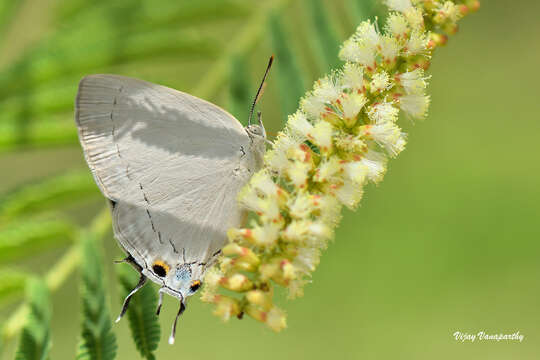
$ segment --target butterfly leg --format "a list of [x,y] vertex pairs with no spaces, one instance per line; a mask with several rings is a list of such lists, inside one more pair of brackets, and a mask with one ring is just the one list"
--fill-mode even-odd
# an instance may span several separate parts
[[147,280],[147,277],[141,273],[140,278],[138,283],[135,287],[126,297],[123,303],[122,309],[121,312],[116,320],[117,324],[123,316],[127,310],[130,301],[132,296],[139,290],[143,287]]
[[118,260],[114,260],[114,262],[115,264],[130,263],[132,259],[130,254],[129,256],[124,258],[125,259]]
[[115,260],[114,262],[115,264],[128,263],[140,273],[141,273],[142,269],[142,268],[135,260],[132,256],[133,255],[128,255],[128,256],[121,260]]
[[157,308],[156,313],[157,316],[159,316],[162,305],[163,299],[164,288],[160,288],[159,293],[159,299]]

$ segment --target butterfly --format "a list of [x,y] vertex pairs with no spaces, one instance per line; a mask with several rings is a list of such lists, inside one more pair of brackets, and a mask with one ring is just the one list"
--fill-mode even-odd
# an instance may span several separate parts
[[110,203],[115,238],[127,256],[123,261],[132,265],[140,274],[139,282],[124,300],[117,323],[125,313],[131,298],[149,279],[160,286],[157,312],[159,316],[164,293],[180,299],[180,306],[172,327],[169,343],[174,343],[177,320],[185,309],[187,299],[201,287],[205,273],[216,261],[227,241],[226,232],[229,228],[241,226],[246,214],[236,202],[237,193],[262,166],[266,141],[266,132],[259,112],[257,125],[251,123],[254,109],[273,61],[271,57],[249,114],[248,126],[243,127],[237,119],[218,106],[183,92],[137,79],[115,75],[88,75],[80,81],[75,104],[75,121],[86,161],[100,190]]

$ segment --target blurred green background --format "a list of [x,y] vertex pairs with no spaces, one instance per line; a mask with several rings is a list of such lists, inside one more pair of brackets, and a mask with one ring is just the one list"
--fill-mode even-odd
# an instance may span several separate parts
[[[539,23],[540,4],[533,1],[484,0],[481,10],[462,21],[459,33],[451,39],[448,46],[437,51],[430,71],[432,104],[427,121],[414,123],[402,118],[401,122],[409,134],[407,150],[391,163],[383,184],[368,188],[361,207],[355,213],[347,212],[304,297],[294,301],[281,301],[280,306],[288,312],[288,329],[277,335],[249,318],[224,324],[210,313],[214,308],[193,298],[179,325],[176,345],[168,346],[165,340],[178,305],[167,297],[161,317],[162,339],[156,358],[237,359],[397,359],[538,359],[540,355],[540,215],[540,131],[538,77],[540,60]],[[10,234],[31,222],[65,219],[86,226],[105,204],[93,183],[76,139],[72,108],[78,80],[87,73],[107,72],[137,77],[196,94],[227,108],[243,122],[269,54],[276,53],[277,60],[260,107],[269,133],[276,133],[299,100],[293,96],[326,72],[338,60],[328,56],[361,19],[376,14],[379,8],[349,0],[269,0],[258,2],[234,0],[174,1],[0,0],[0,202],[0,270],[44,274],[67,249],[70,241],[64,230],[43,236],[39,249],[24,245],[18,253],[10,244]],[[78,276],[75,271],[53,295],[53,359],[73,359],[80,330]],[[113,316],[121,309],[114,266],[111,261],[121,255],[110,234],[103,241],[111,310]],[[55,210],[54,214],[31,204],[32,196],[39,198],[41,184],[60,177],[77,188],[47,200]],[[523,342],[458,342],[451,336],[456,331],[512,334],[517,331],[526,336]],[[7,320],[22,299],[21,286],[16,282],[0,290],[0,324]],[[138,358],[125,321],[113,326],[119,342],[118,359]],[[28,207],[14,208],[9,198],[29,185],[33,184]],[[5,360],[12,358],[17,341],[11,338],[3,346]]]

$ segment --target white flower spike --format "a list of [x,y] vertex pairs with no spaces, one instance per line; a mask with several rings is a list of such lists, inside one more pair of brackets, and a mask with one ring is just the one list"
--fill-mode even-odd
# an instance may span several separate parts
[[[425,117],[431,98],[425,93],[428,79],[424,71],[429,67],[432,50],[446,42],[447,34],[455,32],[456,22],[462,15],[478,8],[477,0],[452,1],[384,0],[391,10],[382,34],[374,23],[367,21],[360,24],[353,35],[342,44],[339,57],[346,62],[343,67],[320,79],[301,101],[299,110],[289,117],[285,130],[279,133],[264,158],[264,169],[252,177],[249,184],[239,193],[239,202],[252,213],[249,227],[230,229],[227,234],[230,242],[223,250],[218,269],[208,272],[202,300],[216,305],[215,314],[225,320],[246,314],[277,332],[286,327],[285,313],[273,304],[274,286],[286,287],[291,298],[302,295],[304,286],[319,263],[321,253],[328,245],[340,220],[343,207],[354,209],[359,205],[366,183],[379,183],[386,173],[388,159],[397,156],[406,146],[406,135],[397,124],[400,111],[410,118],[420,119]],[[226,288],[227,294],[219,293]]]

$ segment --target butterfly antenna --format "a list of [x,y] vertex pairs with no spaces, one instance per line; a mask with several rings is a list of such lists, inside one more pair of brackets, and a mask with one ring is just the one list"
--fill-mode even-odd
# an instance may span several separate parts
[[270,69],[272,65],[274,59],[274,55],[272,55],[269,60],[264,76],[261,82],[253,102],[250,111],[248,121],[248,125],[251,125],[252,116],[253,116],[254,109],[258,101],[261,94],[262,89]]

